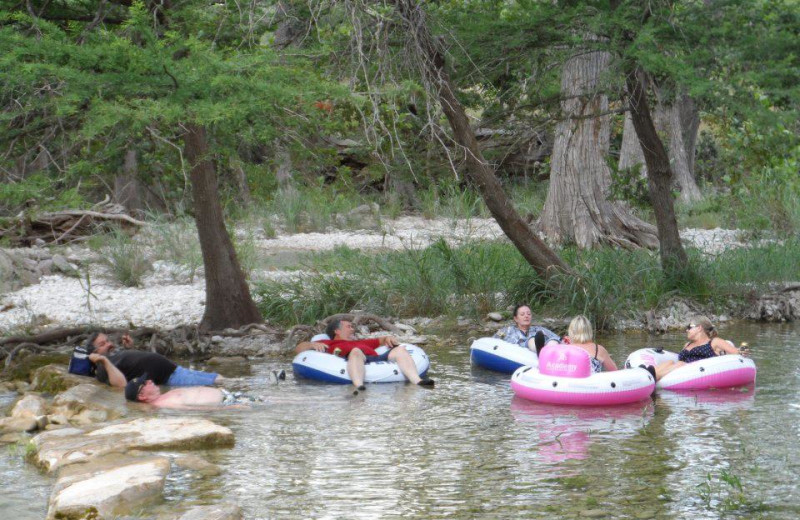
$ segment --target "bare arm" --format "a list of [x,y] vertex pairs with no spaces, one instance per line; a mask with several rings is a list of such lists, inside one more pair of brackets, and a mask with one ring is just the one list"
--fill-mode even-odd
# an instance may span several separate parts
[[739,349],[735,347],[732,343],[726,340],[719,338],[714,338],[711,343],[712,347],[717,354],[721,352],[728,354],[740,354]]
[[315,350],[321,352],[325,352],[327,349],[327,345],[317,342],[302,342],[297,345],[295,350],[297,354],[309,350]]
[[96,364],[102,364],[108,376],[108,382],[111,386],[122,388],[126,386],[127,381],[123,373],[105,356],[93,353],[89,355],[89,360]]
[[378,338],[379,340],[379,345],[392,347],[392,348],[397,346],[401,343],[393,336],[385,336]]
[[599,345],[600,353],[603,360],[603,366],[605,371],[614,371],[618,370],[617,366],[607,351],[603,346]]

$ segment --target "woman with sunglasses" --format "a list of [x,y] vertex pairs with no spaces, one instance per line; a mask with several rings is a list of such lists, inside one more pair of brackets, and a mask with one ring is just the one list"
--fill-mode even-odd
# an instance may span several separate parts
[[679,353],[678,361],[667,361],[659,364],[655,367],[656,375],[656,380],[660,380],[662,377],[685,364],[717,356],[724,353],[731,354],[742,354],[742,352],[726,340],[719,337],[716,329],[709,319],[703,316],[693,316],[686,328],[688,342]]

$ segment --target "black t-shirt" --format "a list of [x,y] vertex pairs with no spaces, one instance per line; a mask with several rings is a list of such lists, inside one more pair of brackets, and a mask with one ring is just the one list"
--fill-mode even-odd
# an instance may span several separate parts
[[[177,367],[177,365],[161,355],[156,353],[132,350],[123,350],[112,354],[108,356],[109,360],[120,370],[128,381],[141,375],[147,373],[149,378],[157,385],[166,384],[169,378]],[[104,365],[100,362],[96,367],[96,377],[99,382],[109,383],[108,375]]]

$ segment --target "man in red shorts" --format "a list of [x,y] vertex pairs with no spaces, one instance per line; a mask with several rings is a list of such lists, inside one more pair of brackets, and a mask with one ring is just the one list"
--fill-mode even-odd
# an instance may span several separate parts
[[[359,340],[353,339],[355,331],[351,322],[346,320],[333,319],[325,329],[328,337],[333,339],[299,343],[296,348],[297,354],[310,349],[337,355],[347,359],[347,370],[353,384],[356,388],[355,394],[366,389],[364,385],[365,364],[369,362],[382,361],[389,361],[397,363],[399,369],[412,384],[428,387],[434,387],[434,380],[427,378],[423,379],[418,375],[418,371],[413,359],[405,348],[396,348],[400,342],[392,336]],[[376,349],[380,346],[387,346],[390,350],[383,354],[377,354]]]

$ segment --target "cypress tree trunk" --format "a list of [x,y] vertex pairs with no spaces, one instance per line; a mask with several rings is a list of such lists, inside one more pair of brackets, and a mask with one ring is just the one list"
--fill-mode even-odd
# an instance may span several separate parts
[[688,268],[688,258],[681,244],[671,191],[673,177],[668,155],[656,131],[646,96],[646,92],[637,67],[633,63],[626,66],[626,87],[631,119],[643,153],[648,176],[648,189],[657,224],[662,268],[667,275],[677,275]]
[[[655,110],[654,123],[658,131],[669,138],[668,152],[681,200],[685,202],[701,201],[702,195],[694,177],[694,158],[697,132],[699,125],[699,115],[693,100],[688,96],[684,95],[670,103],[658,103]],[[646,175],[646,168],[643,154],[631,120],[630,114],[626,114],[619,164],[619,169],[626,169],[638,164],[642,164],[642,175]]]
[[610,145],[610,115],[604,115],[608,110],[608,97],[600,92],[601,76],[607,71],[610,59],[609,52],[595,51],[582,53],[569,59],[564,66],[561,85],[563,120],[558,123],[551,161],[551,171],[549,191],[539,223],[540,229],[555,243],[572,242],[585,249],[604,243],[626,247],[653,247],[657,245],[656,228],[632,215],[625,203],[608,201],[607,197],[611,179],[606,159]]
[[547,278],[557,271],[568,272],[568,267],[561,260],[531,229],[515,209],[489,165],[482,155],[476,138],[463,107],[457,98],[446,70],[444,58],[432,37],[422,9],[414,0],[395,0],[395,4],[405,26],[413,53],[417,57],[423,79],[430,84],[438,98],[442,109],[451,126],[455,140],[463,151],[468,168],[468,174],[477,187],[488,208],[506,235],[529,263],[542,277]]
[[206,286],[205,311],[199,327],[204,330],[219,330],[227,328],[238,328],[249,323],[262,323],[263,319],[253,301],[243,272],[238,261],[232,242],[225,226],[218,191],[217,180],[213,164],[209,158],[208,145],[205,127],[193,124],[187,124],[184,139],[185,155],[190,166],[190,175],[193,193],[195,218],[203,257]]
[[141,183],[138,177],[138,157],[135,149],[131,148],[126,151],[123,165],[122,174],[115,177],[114,184],[114,200],[125,208],[131,216],[141,219],[144,215],[141,191]]

